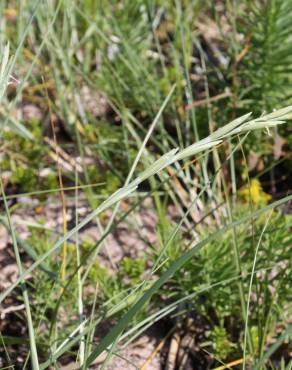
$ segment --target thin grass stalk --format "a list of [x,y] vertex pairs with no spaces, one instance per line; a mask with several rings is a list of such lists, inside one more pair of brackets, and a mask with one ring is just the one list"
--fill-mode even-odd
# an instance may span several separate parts
[[[63,180],[62,171],[60,163],[60,159],[57,140],[56,131],[54,122],[52,118],[52,113],[51,102],[48,93],[47,88],[45,88],[45,91],[49,114],[50,123],[52,131],[54,144],[55,146],[57,171],[60,190],[60,196],[62,208],[63,224],[63,235],[66,235],[68,231],[67,219],[66,202],[65,193],[62,189],[64,188]],[[62,282],[64,282],[66,278],[67,256],[68,250],[68,246],[67,241],[64,241],[62,251],[61,279]],[[44,79],[43,81],[43,85],[46,87]]]
[[[31,313],[30,304],[27,288],[24,280],[21,278],[20,282],[27,318],[27,323],[29,335],[30,342],[31,360],[33,370],[39,370],[39,364],[36,344],[35,335]],[[0,175],[0,185],[5,209],[12,239],[15,257],[20,277],[24,273],[23,269],[19,250],[17,240],[15,235],[14,228],[10,215],[9,207],[6,199],[5,194],[2,178]]]
[[[242,273],[241,262],[238,244],[237,239],[237,233],[236,228],[232,228],[232,241],[234,258],[234,262],[237,273],[240,274]],[[244,289],[242,281],[240,280],[237,285],[238,287],[242,313],[242,317],[245,322],[246,320],[246,302],[244,293]],[[233,219],[232,210],[228,193],[226,182],[223,176],[222,178],[223,188],[224,190],[226,202],[228,218],[230,223],[232,223]],[[254,351],[253,350],[253,346],[250,333],[249,331],[247,332],[248,338],[248,343],[250,352]]]
[[285,339],[290,337],[291,339],[292,331],[292,324],[291,324],[287,326],[287,327],[281,334],[275,342],[275,343],[272,344],[266,352],[263,357],[252,369],[253,370],[259,370],[263,369],[264,364],[266,363],[275,352],[281,345],[284,341]]
[[[80,335],[84,329],[84,325],[83,314],[84,316],[83,307],[83,298],[82,273],[82,268],[79,268],[77,274],[77,284],[78,288],[77,299],[78,311],[80,326]],[[78,212],[79,199],[78,184],[78,172],[75,168],[75,224],[77,225],[79,221]],[[80,338],[79,355],[79,362],[81,368],[83,364],[85,359],[85,346],[84,337]],[[76,262],[77,266],[80,266],[81,261],[80,254],[79,233],[77,232],[75,237],[76,257]]]
[[262,230],[261,234],[256,247],[254,257],[251,274],[249,285],[247,302],[246,311],[246,316],[244,333],[243,354],[243,370],[247,369],[246,368],[246,359],[247,345],[248,325],[250,306],[251,297],[253,280],[255,272],[256,264],[259,248],[261,244],[264,234],[268,225],[273,212],[271,211],[267,217],[267,219]]
[[[25,76],[21,81],[17,90],[15,99],[11,101],[8,105],[8,112],[10,112],[14,106],[19,100],[29,78],[45,44],[46,44],[48,35],[49,35],[56,20],[62,4],[63,0],[60,0],[56,8],[55,12],[49,25],[43,37],[40,45],[34,59],[30,65],[28,70]],[[9,70],[12,71],[17,59],[19,55],[24,42],[25,42],[25,37],[29,30],[30,25],[36,16],[38,7],[42,0],[37,0],[36,6],[30,19],[26,27],[25,31],[21,40],[21,44],[18,45],[16,52],[12,60],[11,65]],[[7,114],[0,132],[7,126],[11,115]],[[27,138],[33,139],[32,135],[26,129],[24,132]]]

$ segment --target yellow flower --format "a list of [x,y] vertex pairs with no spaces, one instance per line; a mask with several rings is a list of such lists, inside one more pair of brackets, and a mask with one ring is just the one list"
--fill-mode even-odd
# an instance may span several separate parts
[[239,195],[246,201],[250,201],[248,200],[251,199],[254,205],[258,206],[259,205],[266,205],[271,199],[271,195],[264,192],[261,185],[259,180],[257,179],[252,179],[250,183],[250,188],[248,185],[244,187],[239,191]]

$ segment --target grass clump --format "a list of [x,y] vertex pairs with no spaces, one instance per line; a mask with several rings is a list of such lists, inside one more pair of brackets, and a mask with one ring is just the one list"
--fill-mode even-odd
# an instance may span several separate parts
[[[179,1],[84,1],[29,2],[6,1],[0,6],[2,63],[0,69],[1,125],[1,185],[2,213],[0,221],[11,237],[5,245],[9,253],[0,250],[0,263],[12,263],[18,274],[10,281],[7,275],[0,297],[4,317],[0,335],[3,345],[1,366],[38,369],[59,368],[67,364],[86,370],[99,360],[103,369],[125,355],[125,350],[152,326],[165,338],[161,366],[175,369],[196,368],[290,369],[288,353],[291,349],[291,230],[289,174],[291,148],[290,63],[289,1],[223,2]],[[33,106],[39,117],[26,120],[19,114],[28,105]],[[172,365],[168,354],[176,337],[182,343]],[[16,334],[21,322],[21,335]],[[189,335],[194,339],[184,344]]]

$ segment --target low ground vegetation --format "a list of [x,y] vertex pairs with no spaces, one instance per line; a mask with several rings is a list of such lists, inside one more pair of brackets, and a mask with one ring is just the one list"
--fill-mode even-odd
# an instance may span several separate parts
[[20,369],[198,369],[291,369],[292,301],[291,247],[292,243],[291,173],[292,133],[291,27],[292,5],[290,0],[238,1],[157,0],[151,1],[6,0],[0,3],[0,41],[1,57],[0,80],[1,149],[0,282],[1,292],[0,367]]

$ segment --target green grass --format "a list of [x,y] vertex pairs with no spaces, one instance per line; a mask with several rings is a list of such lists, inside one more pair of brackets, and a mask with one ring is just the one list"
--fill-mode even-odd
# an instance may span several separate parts
[[[17,0],[0,3],[0,39],[1,61],[0,73],[1,129],[1,199],[3,203],[0,221],[11,235],[18,276],[0,295],[0,301],[5,309],[18,302],[24,303],[25,310],[14,317],[25,326],[24,336],[13,335],[1,333],[3,366],[16,366],[15,351],[21,350],[21,369],[59,368],[67,361],[75,362],[80,369],[88,369],[100,355],[105,355],[104,368],[117,356],[123,357],[121,349],[134,341],[151,326],[167,321],[173,329],[187,318],[200,317],[195,333],[204,332],[196,344],[200,358],[213,368],[239,360],[238,369],[291,369],[285,347],[291,351],[291,215],[283,215],[283,208],[292,198],[281,177],[288,179],[291,166],[291,102],[289,1],[222,2],[183,0],[170,1],[49,1]],[[145,247],[136,258],[126,255],[117,263],[112,256],[109,236],[117,234],[124,224]],[[47,225],[48,219],[39,217],[37,209],[59,201],[62,194],[62,229]],[[140,216],[144,213],[146,200],[151,206],[146,209],[155,217],[154,242],[143,231]],[[94,226],[100,235],[98,240],[84,241],[79,234],[89,225]],[[32,211],[21,204],[20,197],[38,200],[33,222],[29,217]],[[41,118],[19,115],[24,104],[39,108]],[[29,237],[24,239],[17,229],[21,225],[29,230]],[[277,135],[284,140],[278,157],[276,153]],[[68,230],[63,216],[70,213],[72,218]],[[89,211],[84,217],[77,212],[85,204]],[[105,325],[109,327],[106,334],[100,335]],[[24,216],[22,221],[15,217],[18,213]],[[67,244],[67,254],[61,252]],[[19,83],[12,82],[15,74]]]

